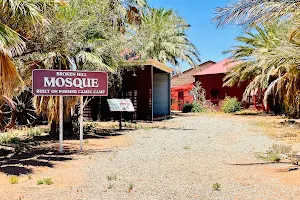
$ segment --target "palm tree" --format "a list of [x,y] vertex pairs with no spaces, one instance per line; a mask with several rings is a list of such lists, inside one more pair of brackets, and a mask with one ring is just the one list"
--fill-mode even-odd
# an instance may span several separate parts
[[247,32],[242,36],[237,37],[236,40],[241,45],[235,46],[231,49],[222,53],[226,54],[230,53],[231,55],[230,59],[238,64],[229,70],[227,74],[224,79],[224,85],[230,87],[250,80],[251,82],[246,91],[245,96],[249,95],[248,93],[252,90],[256,88],[265,88],[267,87],[263,68],[266,66],[259,64],[261,64],[257,58],[257,55],[264,55],[271,51],[278,46],[280,42],[279,37],[279,31],[281,27],[276,21],[275,23],[266,25],[266,24],[262,27],[255,27],[255,33],[251,32]]
[[228,5],[224,7],[218,7],[216,10],[216,17],[212,20],[216,22],[218,27],[222,27],[233,24],[238,25],[242,25],[246,27],[251,27],[263,24],[263,23],[276,20],[283,17],[287,17],[287,18],[299,16],[300,12],[299,8],[300,4],[299,0],[262,0],[264,1],[258,0],[236,0],[235,2]]
[[[26,54],[18,58],[20,69],[24,68],[25,65],[34,61],[40,65],[35,67],[54,69],[97,70],[106,71],[112,74],[118,74],[118,69],[121,63],[124,59],[120,52],[127,48],[130,44],[120,29],[120,27],[127,23],[126,16],[126,10],[129,5],[135,5],[130,3],[135,1],[127,1],[126,5],[123,1],[113,0],[109,1],[105,0],[70,0],[65,8],[61,9],[54,9],[54,14],[49,17],[51,22],[50,27],[42,32],[41,37],[35,38],[34,44],[28,54]],[[51,133],[56,134],[56,128],[55,124],[59,118],[57,111],[59,101],[57,97],[34,97],[34,104],[38,114],[42,113],[46,115],[50,123],[54,124]],[[64,112],[66,113],[64,126],[66,134],[72,134],[72,127],[70,111],[78,102],[78,98],[74,97],[64,97],[65,108]],[[24,75],[26,76],[28,70],[24,70]],[[27,79],[31,79],[31,76],[27,76]]]
[[186,33],[190,26],[179,16],[172,10],[158,9],[153,8],[148,11],[142,15],[141,22],[140,26],[135,29],[133,36],[138,39],[134,42],[136,42],[136,51],[137,55],[140,55],[141,59],[156,59],[161,62],[166,63],[170,63],[175,66],[179,65],[180,60],[188,62],[192,66],[197,66],[198,62],[200,62],[199,53],[197,49],[189,40]]
[[16,0],[0,0],[0,70],[1,74],[0,79],[1,89],[0,94],[4,94],[9,96],[13,96],[13,90],[20,85],[22,81],[16,69],[16,67],[12,59],[15,56],[21,55],[25,51],[26,47],[25,41],[29,38],[32,32],[31,30],[36,28],[46,23],[46,18],[44,17],[43,10],[46,7],[55,4],[51,1],[46,2],[42,1]]
[[293,117],[300,117],[300,71],[298,67],[300,64],[300,58],[298,54],[300,47],[299,39],[295,38],[291,40],[286,33],[290,31],[292,22],[288,23],[284,22],[273,22],[275,23],[265,25],[261,28],[257,27],[255,33],[248,32],[245,36],[239,37],[236,39],[243,44],[235,47],[227,52],[232,54],[232,60],[241,62],[230,70],[224,80],[226,86],[231,86],[238,83],[246,81],[250,82],[245,92],[244,96],[250,95],[253,90],[260,89],[265,89],[264,102],[266,103],[270,98],[274,101],[282,101],[285,109],[285,113]]

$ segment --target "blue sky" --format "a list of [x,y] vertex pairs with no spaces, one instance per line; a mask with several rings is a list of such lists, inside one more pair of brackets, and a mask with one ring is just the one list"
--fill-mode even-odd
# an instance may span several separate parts
[[[205,62],[209,60],[220,61],[229,55],[223,55],[222,52],[229,49],[232,46],[237,44],[234,39],[237,36],[241,34],[241,29],[231,26],[224,29],[217,29],[215,25],[211,21],[214,15],[215,8],[219,6],[225,5],[231,0],[212,0],[208,1],[202,0],[149,0],[150,6],[154,7],[158,7],[171,8],[177,11],[191,26],[190,30],[188,31],[188,35],[193,44],[195,44],[200,52],[201,56],[201,61]],[[187,63],[183,63],[181,67],[183,71],[191,67]]]

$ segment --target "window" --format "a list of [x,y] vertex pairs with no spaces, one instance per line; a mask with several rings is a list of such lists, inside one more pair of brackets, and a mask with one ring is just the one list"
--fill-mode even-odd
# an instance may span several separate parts
[[184,93],[185,92],[182,91],[178,92],[178,100],[181,101],[179,100],[184,100]]
[[219,91],[215,89],[212,89],[211,92],[211,99],[218,99],[219,97]]

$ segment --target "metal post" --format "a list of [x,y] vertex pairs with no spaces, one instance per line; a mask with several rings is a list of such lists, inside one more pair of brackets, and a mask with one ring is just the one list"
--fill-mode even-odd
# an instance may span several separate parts
[[63,108],[64,110],[63,105],[63,96],[59,96],[59,132],[60,148],[60,153],[63,153]]
[[81,96],[80,99],[80,120],[79,118],[80,122],[80,151],[84,150],[83,149],[83,109],[84,105],[83,100],[83,96]]
[[119,126],[119,130],[122,130],[122,112],[120,112],[120,117]]

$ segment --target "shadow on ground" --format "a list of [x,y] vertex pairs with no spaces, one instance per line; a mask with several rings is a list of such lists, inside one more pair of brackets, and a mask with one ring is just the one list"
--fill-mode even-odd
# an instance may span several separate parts
[[[7,175],[24,175],[33,173],[33,167],[43,167],[54,168],[58,163],[73,160],[73,156],[72,155],[81,153],[77,150],[71,149],[66,146],[64,148],[64,153],[60,153],[58,150],[58,136],[53,136],[48,135],[44,136],[38,136],[33,138],[20,141],[18,144],[4,145],[0,145],[0,173],[3,173]],[[110,137],[120,136],[124,130],[120,131],[112,130],[97,130],[96,132],[90,133],[84,135],[84,139],[108,139],[108,135]],[[109,152],[112,150],[96,150],[86,151],[82,154],[87,154],[97,152]],[[75,135],[71,137],[64,137],[64,141],[73,140],[78,140],[79,136]]]

